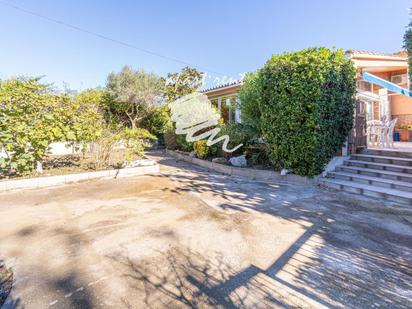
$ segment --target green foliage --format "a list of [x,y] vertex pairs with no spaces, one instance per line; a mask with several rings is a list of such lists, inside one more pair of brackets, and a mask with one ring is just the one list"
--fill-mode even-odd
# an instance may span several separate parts
[[217,152],[217,146],[214,145],[210,146],[207,145],[207,140],[201,140],[193,143],[193,148],[195,152],[197,157],[203,159],[216,154]]
[[170,114],[170,110],[168,106],[164,106],[162,107],[158,107],[152,110],[152,111],[147,117],[144,122],[143,127],[150,131],[150,132],[158,137],[161,137],[166,132],[167,128],[172,127],[172,123]]
[[167,149],[171,150],[175,150],[177,147],[177,134],[176,136],[175,131],[174,127],[167,127],[164,134],[164,141]]
[[149,141],[153,141],[157,138],[146,130],[139,128],[134,129],[130,128],[119,127],[114,129],[108,126],[102,129],[100,136],[96,141],[94,145],[95,149],[94,168],[99,169],[116,163],[112,159],[113,150],[117,147],[123,147],[126,149],[125,160],[129,161],[134,157],[142,157],[145,148],[150,145]]
[[187,152],[191,152],[193,149],[193,142],[187,142],[186,139],[186,135],[177,135],[176,138],[177,149],[183,151]]
[[[408,60],[409,68],[410,68],[412,68],[412,67],[412,19],[406,29],[404,36],[404,48],[406,48],[408,55]],[[409,80],[412,81],[412,73],[412,69],[410,69],[409,72]],[[411,81],[410,87],[412,91],[412,82]],[[411,7],[410,13],[412,16],[412,9]]]
[[168,102],[172,102],[180,97],[194,92],[202,85],[203,77],[203,73],[199,72],[194,68],[185,67],[178,73],[168,73],[167,77],[165,81],[165,89],[166,99]]
[[194,150],[198,158],[205,158],[208,156],[209,152],[209,146],[208,148],[207,143],[205,140],[202,140],[194,142],[193,147]]
[[150,141],[154,141],[157,140],[156,136],[152,135],[148,130],[140,128],[125,128],[121,133],[121,139],[129,153],[126,156],[126,160],[130,161],[132,155],[142,157],[145,148],[150,146]]
[[260,93],[259,84],[258,73],[250,73],[246,75],[243,81],[243,84],[239,92],[239,97],[240,101],[239,108],[241,111],[242,119],[242,123],[244,127],[250,131],[250,134],[258,138],[261,137],[261,130],[260,121],[261,113],[259,107],[259,103]]
[[271,166],[267,148],[265,144],[257,144],[255,145],[250,145],[245,151],[246,157],[249,163],[253,166],[258,166],[256,165],[263,166]]
[[231,149],[235,147],[240,144],[244,145],[238,149],[234,152],[228,155],[233,155],[242,154],[245,148],[250,144],[253,137],[253,132],[250,131],[247,126],[239,123],[228,123],[220,125],[221,130],[219,135],[229,135],[229,142],[227,148]]
[[164,87],[164,80],[152,73],[148,73],[143,70],[135,70],[126,66],[118,73],[112,73],[108,76],[107,83],[107,88],[111,99],[109,108],[112,114],[116,115],[116,118],[124,124],[133,128],[137,128],[156,106],[159,104]]
[[55,95],[48,86],[41,83],[35,78],[29,79],[15,79],[4,81],[0,84],[0,147],[6,152],[6,157],[0,159],[0,165],[5,173],[25,174],[32,171],[37,161],[41,162],[44,157],[48,155],[50,144],[56,141],[78,143],[85,143],[96,139],[100,134],[100,127],[103,120],[99,109],[101,97],[100,91],[90,90],[80,94],[74,99],[66,95]]
[[66,109],[64,108],[67,104],[69,98],[52,95],[46,85],[39,83],[39,79],[15,79],[4,81],[0,85],[0,146],[6,153],[6,158],[0,158],[0,166],[9,173],[14,172],[18,174],[23,174],[33,170],[35,162],[38,161],[47,154],[49,144],[59,139],[64,140],[75,138],[74,133],[59,119],[64,118]]
[[298,52],[288,53],[272,57],[259,72],[258,80],[260,92],[259,108],[261,112],[260,120],[264,139],[268,146],[271,163],[277,168],[287,168],[300,175],[314,176],[322,172],[325,165],[342,146],[352,128],[356,86],[356,72],[351,62],[346,59],[342,50],[331,50],[324,48],[310,48]]
[[80,93],[70,102],[70,106],[68,110],[72,111],[70,115],[66,115],[68,121],[72,122],[72,126],[75,136],[75,141],[83,144],[83,148],[85,148],[86,144],[96,140],[101,134],[104,123],[103,111],[107,98],[107,92],[102,89],[90,89]]

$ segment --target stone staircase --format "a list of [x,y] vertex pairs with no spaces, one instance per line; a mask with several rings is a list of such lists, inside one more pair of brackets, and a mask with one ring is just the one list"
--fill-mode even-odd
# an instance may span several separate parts
[[354,154],[341,165],[337,166],[334,172],[328,172],[327,176],[318,180],[320,184],[329,187],[351,193],[359,194],[363,195],[412,205],[412,153],[400,152],[389,150],[368,149],[360,154]]

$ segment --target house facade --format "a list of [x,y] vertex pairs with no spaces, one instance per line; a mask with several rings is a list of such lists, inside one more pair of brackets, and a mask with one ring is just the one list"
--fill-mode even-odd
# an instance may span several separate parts
[[351,50],[346,52],[347,57],[352,60],[358,72],[357,77],[357,97],[359,101],[363,103],[364,113],[367,121],[372,120],[380,120],[384,115],[389,119],[397,118],[400,125],[408,125],[412,124],[412,98],[406,96],[401,94],[391,92],[382,87],[364,80],[361,73],[367,72],[404,88],[409,88],[408,69],[408,61],[407,54],[403,52],[388,55],[363,51],[353,51]]
[[223,120],[228,123],[235,122],[239,123],[241,120],[241,115],[240,110],[238,106],[240,102],[238,95],[240,89],[242,85],[242,80],[238,80],[221,85],[203,90],[202,93],[206,94],[211,102],[220,112]]
[[[387,54],[364,51],[349,50],[345,52],[346,57],[352,61],[357,71],[357,104],[355,114],[355,128],[354,133],[349,141],[349,152],[355,152],[357,148],[366,146],[366,122],[372,120],[381,120],[384,115],[386,119],[398,118],[398,126],[405,126],[412,125],[412,98],[398,93],[392,92],[385,88],[367,81],[363,77],[363,73],[369,73],[404,88],[409,89],[408,68],[408,60],[406,52]],[[203,90],[202,92],[207,95],[212,104],[220,110],[221,115],[225,122],[241,122],[241,114],[238,107],[239,101],[238,94],[242,85],[242,81],[235,81],[230,83],[225,84]]]

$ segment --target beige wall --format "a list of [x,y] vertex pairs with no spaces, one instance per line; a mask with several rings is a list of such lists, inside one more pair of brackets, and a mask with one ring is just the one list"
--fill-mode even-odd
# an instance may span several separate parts
[[398,118],[398,124],[408,124],[406,125],[412,124],[412,98],[407,97],[403,95],[396,95],[391,97],[391,113],[393,118]]

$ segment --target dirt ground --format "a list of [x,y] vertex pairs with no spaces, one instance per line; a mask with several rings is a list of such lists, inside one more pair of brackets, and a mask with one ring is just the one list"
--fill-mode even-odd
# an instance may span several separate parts
[[161,164],[161,174],[118,179],[92,181],[46,189],[19,191],[0,194],[0,263],[13,271],[13,288],[2,308],[217,308],[412,308],[412,219],[405,214],[387,213],[381,201],[370,199],[371,208],[365,208],[347,196],[310,186],[287,183],[260,182],[250,179],[225,176],[176,161],[157,152],[151,156]]

